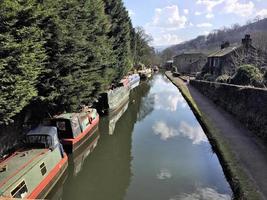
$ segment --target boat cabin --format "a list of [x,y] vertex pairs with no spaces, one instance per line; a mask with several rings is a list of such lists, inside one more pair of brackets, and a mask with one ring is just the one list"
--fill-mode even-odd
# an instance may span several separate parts
[[58,130],[59,139],[60,139],[66,151],[70,153],[69,148],[70,147],[73,149],[70,151],[74,151],[80,144],[84,142],[84,140],[91,136],[91,133],[95,131],[97,129],[99,121],[99,117],[97,111],[94,109],[89,109],[89,110],[81,112],[82,113],[67,113],[56,116],[52,119],[52,125],[56,126]]
[[11,198],[22,198],[35,199],[37,198],[42,199],[46,197],[52,189],[55,184],[61,177],[67,168],[68,162],[67,156],[64,152],[62,147],[58,140],[56,127],[40,126],[26,134],[23,148],[20,149],[0,162],[0,197]]

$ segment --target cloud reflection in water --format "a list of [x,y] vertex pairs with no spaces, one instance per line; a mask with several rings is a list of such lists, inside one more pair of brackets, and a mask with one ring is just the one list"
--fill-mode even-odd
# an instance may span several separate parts
[[174,197],[170,198],[170,200],[230,200],[231,198],[231,196],[227,194],[221,194],[216,191],[216,190],[206,187],[208,188],[198,188],[194,193],[190,194],[186,194],[178,195]]
[[200,144],[203,142],[207,142],[207,138],[205,134],[200,126],[192,126],[186,122],[185,121],[181,121],[178,127],[178,128],[169,127],[166,123],[162,121],[159,121],[155,123],[152,128],[153,130],[156,135],[159,135],[162,140],[166,140],[177,136],[183,136],[188,138],[193,141],[191,142],[194,144]]

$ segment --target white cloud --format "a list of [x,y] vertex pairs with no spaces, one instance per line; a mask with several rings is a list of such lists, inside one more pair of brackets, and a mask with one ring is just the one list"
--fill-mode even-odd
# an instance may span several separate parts
[[197,10],[194,14],[197,16],[203,15],[202,14],[202,13],[198,11]]
[[252,15],[255,7],[255,4],[251,1],[250,1],[246,3],[240,3],[239,0],[226,0],[225,5],[225,12],[227,13],[231,13],[244,17]]
[[206,187],[208,188],[197,188],[196,192],[188,194],[177,195],[177,196],[170,198],[170,200],[230,200],[231,198],[231,196],[227,194],[221,194],[216,191],[216,190]]
[[195,3],[202,5],[204,5],[209,13],[210,12],[215,8],[213,7],[215,7],[220,4],[224,2],[224,0],[197,0],[197,2]]
[[184,41],[178,36],[178,35],[170,33],[162,33],[161,35],[157,36],[154,37],[153,44],[156,45],[169,45],[178,44]]
[[176,30],[174,29],[184,28],[187,22],[187,18],[185,16],[181,16],[177,5],[171,5],[173,6],[168,6],[163,8],[159,8],[155,9],[155,13],[152,24],[150,25],[162,28]]
[[266,18],[267,16],[267,9],[263,9],[259,11],[258,11],[256,15],[260,17],[261,18]]
[[128,12],[130,17],[135,16],[135,12],[133,10],[129,9]]
[[184,9],[184,14],[187,15],[189,14],[189,10],[188,9]]
[[206,28],[214,26],[210,23],[203,23],[195,25],[199,28]]
[[214,14],[210,13],[208,13],[208,15],[207,13],[205,17],[209,19],[214,18]]
[[155,97],[155,109],[161,110],[165,110],[168,111],[173,112],[177,110],[178,106],[182,106],[180,107],[185,108],[186,106],[187,105],[185,99],[180,95],[172,93],[174,92],[169,92],[165,91],[163,96],[159,94],[156,94]]

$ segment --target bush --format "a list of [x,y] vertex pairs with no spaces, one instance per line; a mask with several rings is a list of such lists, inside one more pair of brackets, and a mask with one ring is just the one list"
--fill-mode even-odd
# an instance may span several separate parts
[[263,76],[259,69],[256,67],[252,65],[244,65],[240,67],[239,67],[236,73],[232,78],[230,82],[232,83],[230,84],[243,85],[251,85],[257,87],[261,87],[263,86],[262,82],[263,80]]
[[229,83],[231,78],[229,75],[223,74],[225,75],[222,75],[218,77],[217,77],[215,81],[221,83]]
[[212,82],[215,81],[215,78],[212,74],[208,73],[203,76],[203,80]]
[[203,78],[203,76],[201,72],[198,72],[196,75],[196,80],[202,80]]

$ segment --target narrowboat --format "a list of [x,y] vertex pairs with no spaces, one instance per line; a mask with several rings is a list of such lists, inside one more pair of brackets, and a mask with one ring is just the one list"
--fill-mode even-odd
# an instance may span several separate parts
[[129,87],[130,87],[130,81],[128,76],[126,76],[122,79],[121,80],[118,85],[118,86]]
[[138,72],[140,76],[141,79],[146,79],[151,77],[152,75],[152,70],[149,68],[145,68],[147,69],[139,70]]
[[99,120],[99,116],[96,110],[96,109],[86,107],[79,113],[65,113],[54,117],[51,121],[52,125],[57,127],[58,131],[59,138],[61,142],[63,145],[65,151],[70,154],[71,153],[75,152],[80,146],[94,136],[95,133],[98,128]]
[[67,156],[64,152],[62,146],[59,141],[56,127],[44,126],[40,126],[35,129],[27,133],[25,137],[23,148],[17,151],[0,162],[0,197],[9,198],[43,199],[46,198],[49,193],[64,173],[68,165],[68,160]]
[[120,109],[129,99],[130,91],[128,87],[116,87],[116,88],[108,90],[107,92],[101,94],[98,100],[98,106],[99,112],[101,112],[103,114],[107,114],[114,113]]
[[140,78],[139,74],[131,74],[133,75],[129,75],[129,85],[131,90],[138,86],[140,83]]

